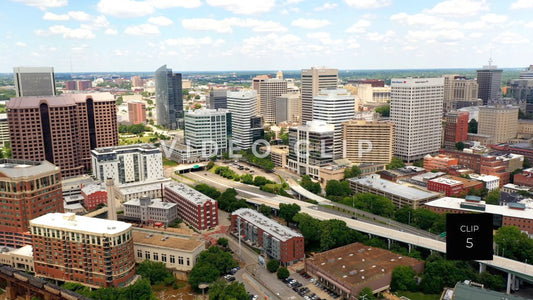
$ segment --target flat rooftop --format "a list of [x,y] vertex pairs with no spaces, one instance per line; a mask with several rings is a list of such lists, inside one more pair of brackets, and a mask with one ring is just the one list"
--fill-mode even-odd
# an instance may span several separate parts
[[80,216],[70,213],[48,213],[48,214],[41,216],[30,221],[30,226],[37,226],[57,229],[61,230],[81,232],[90,234],[101,235],[112,235],[120,233],[131,228],[131,224],[119,221]]
[[166,186],[173,180],[169,178],[159,178],[161,179],[156,179],[148,181],[129,183],[120,185],[116,187],[122,195],[126,195],[143,192],[156,190],[161,189],[161,185]]
[[429,198],[434,197],[438,194],[424,191],[406,186],[386,180],[377,177],[377,176],[370,175],[360,178],[352,178],[348,179],[349,182],[353,182],[361,185],[376,189],[382,192],[395,195],[400,197],[405,198],[411,199],[416,201],[423,200]]
[[191,238],[183,238],[170,235],[161,234],[157,233],[151,233],[136,231],[132,231],[133,239],[134,244],[139,244],[162,247],[180,250],[185,251],[193,251],[199,247],[205,246],[204,242]]
[[197,205],[202,205],[209,201],[216,202],[213,199],[205,195],[186,185],[181,183],[177,183],[175,184],[167,185],[164,190],[169,190],[181,196],[191,202]]
[[[164,202],[160,198],[156,198],[154,199],[150,199],[150,203],[147,207],[153,208],[164,209],[170,209],[178,205],[176,204],[178,203]],[[124,203],[123,205],[140,206],[141,206],[141,202],[139,198],[136,198]]]
[[[483,201],[480,203],[485,205],[485,213],[489,213],[493,214],[506,216],[511,217],[527,219],[533,219],[533,209],[527,208],[528,206],[526,202],[526,210],[512,209],[507,206],[504,206],[487,204]],[[461,198],[447,197],[442,197],[442,198],[425,203],[426,206],[439,208],[452,209],[464,211],[469,211],[479,213],[481,212],[478,210],[471,209],[460,207],[460,204],[466,202],[466,200]]]
[[115,101],[114,95],[107,93],[76,94],[64,94],[56,96],[31,96],[19,97],[11,98],[7,104],[7,108],[10,109],[38,108],[42,100],[45,100],[49,107],[56,107],[73,106],[77,103],[85,102],[89,98],[96,102],[109,101]]
[[254,210],[246,208],[242,208],[233,212],[232,215],[236,215],[260,228],[264,231],[273,236],[281,241],[286,241],[294,237],[302,237],[302,235],[291,229],[287,227],[282,225],[258,212]]
[[96,154],[104,154],[116,152],[117,153],[127,152],[131,152],[131,150],[144,152],[145,151],[152,151],[161,152],[158,148],[153,145],[145,143],[140,143],[142,144],[122,145],[121,146],[105,147],[97,148],[91,151]]
[[5,177],[14,178],[12,179],[34,176],[54,171],[58,171],[59,173],[60,168],[51,163],[47,161],[41,161],[39,162],[35,161],[12,159],[0,159],[0,176]]

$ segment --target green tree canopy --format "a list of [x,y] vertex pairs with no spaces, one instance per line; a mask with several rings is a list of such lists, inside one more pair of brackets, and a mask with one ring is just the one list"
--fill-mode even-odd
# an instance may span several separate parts
[[293,218],[294,221],[298,223],[298,227],[300,231],[304,237],[306,248],[311,245],[319,241],[320,241],[320,221],[312,217],[305,213],[297,213]]
[[455,144],[455,148],[459,151],[463,151],[464,147],[465,149],[465,144],[461,141],[456,143]]
[[489,191],[486,197],[485,198],[486,203],[488,204],[499,205],[500,195],[500,191],[499,189],[496,189]]
[[396,169],[401,168],[405,166],[405,164],[402,159],[395,157],[393,157],[391,161],[386,167],[387,170],[394,169]]
[[280,267],[277,272],[277,275],[278,279],[284,279],[290,276],[290,274],[287,268],[285,267]]
[[341,182],[337,180],[329,180],[326,185],[326,189],[325,189],[327,198],[328,197],[339,197],[341,198],[346,197],[352,194],[352,191],[348,182],[347,181],[343,181]]
[[310,176],[308,175],[303,175],[299,184],[307,190],[315,194],[320,194],[322,189],[319,182],[313,182]]
[[363,300],[363,299],[368,300],[375,300],[376,298],[373,293],[372,289],[369,287],[364,287],[359,294],[358,299]]
[[412,291],[412,292],[416,291],[417,287],[415,276],[416,274],[412,267],[408,266],[398,266],[394,268],[392,273],[391,288],[392,291]]
[[389,117],[390,115],[390,104],[389,104],[375,108],[375,112],[378,113],[383,117]]
[[279,260],[275,259],[270,259],[267,264],[267,270],[271,273],[275,273],[278,269],[280,267],[280,263]]
[[354,166],[345,168],[344,173],[344,177],[345,179],[350,178],[356,177],[360,175],[362,173],[360,169],[357,165],[352,165]]
[[217,189],[206,184],[202,184],[195,185],[195,189],[205,195],[213,199],[217,199],[219,198],[221,194]]
[[519,227],[511,226],[503,226],[499,228],[494,236],[494,241],[497,245],[497,254],[511,259],[520,261],[525,262],[525,261],[532,262],[533,260],[533,240],[529,238],[527,234],[520,231]]
[[272,208],[262,203],[258,209],[259,212],[264,215],[268,217],[270,217],[270,216],[272,212]]
[[248,295],[246,291],[243,283],[239,282],[233,282],[229,284],[225,281],[220,279],[210,285],[209,290],[209,300],[248,300]]
[[287,224],[292,221],[293,221],[293,217],[301,210],[300,206],[294,203],[292,204],[279,203],[279,216],[284,219],[287,223]]
[[217,245],[218,245],[222,247],[227,248],[229,244],[228,239],[226,238],[221,237],[217,239]]
[[175,279],[172,273],[168,271],[164,263],[160,262],[156,262],[149,260],[145,260],[139,264],[136,271],[140,275],[144,278],[149,278],[151,285],[159,284],[171,285],[175,280]]
[[478,122],[474,119],[473,119],[469,122],[468,129],[468,133],[472,133],[477,134],[478,132]]

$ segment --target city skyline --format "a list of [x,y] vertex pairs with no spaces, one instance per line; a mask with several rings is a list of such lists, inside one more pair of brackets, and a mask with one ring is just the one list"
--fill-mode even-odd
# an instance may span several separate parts
[[527,18],[533,10],[533,1],[521,0],[502,2],[491,0],[468,0],[426,1],[422,3],[411,1],[373,0],[358,1],[354,0],[335,1],[268,0],[257,3],[239,0],[183,0],[177,1],[155,0],[138,1],[126,0],[73,1],[63,0],[11,0],[4,3],[0,18],[4,29],[0,46],[0,72],[11,73],[14,66],[53,66],[56,72],[150,71],[163,64],[169,64],[177,71],[200,71],[302,69],[314,66],[324,66],[341,69],[468,68],[480,68],[491,56],[494,64],[504,68],[524,67],[530,64],[526,45],[533,40],[533,22]]

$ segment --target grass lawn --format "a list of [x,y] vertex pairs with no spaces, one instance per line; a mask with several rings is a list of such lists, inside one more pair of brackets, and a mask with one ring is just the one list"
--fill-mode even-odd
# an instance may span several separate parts
[[146,136],[140,137],[124,138],[120,138],[120,145],[134,144],[141,143],[150,143],[150,139],[154,138],[158,138],[156,136],[152,135],[148,135]]
[[178,165],[178,163],[172,160],[168,159],[164,157],[163,158],[163,166],[168,167],[173,167]]
[[439,300],[441,295],[439,294],[424,294],[420,292],[412,293],[414,292],[404,291],[400,291],[402,292],[397,292],[397,295],[400,296],[404,296],[412,300]]

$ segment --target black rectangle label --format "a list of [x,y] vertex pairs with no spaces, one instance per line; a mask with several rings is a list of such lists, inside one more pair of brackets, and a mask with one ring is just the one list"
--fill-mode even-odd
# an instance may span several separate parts
[[493,260],[493,216],[490,214],[447,214],[446,219],[447,238],[446,239],[446,255],[447,259],[456,260]]

